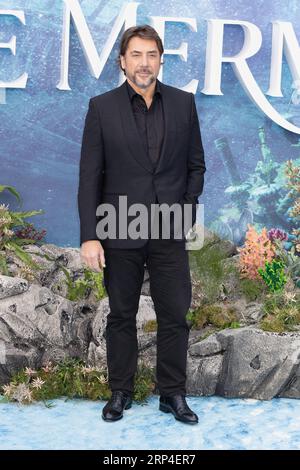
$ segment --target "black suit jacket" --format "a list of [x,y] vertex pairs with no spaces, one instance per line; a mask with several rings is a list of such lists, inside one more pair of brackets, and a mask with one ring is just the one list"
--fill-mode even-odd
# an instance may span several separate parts
[[[96,210],[99,204],[108,202],[114,206],[118,215],[118,195],[127,195],[128,207],[134,203],[144,203],[150,209],[151,202],[166,203],[170,205],[177,202],[193,204],[193,225],[196,217],[196,205],[203,190],[205,167],[204,154],[194,96],[193,94],[159,82],[161,87],[165,124],[165,133],[160,158],[156,168],[154,168],[146,152],[137,129],[125,82],[116,88],[90,99],[83,132],[79,173],[78,204],[80,223],[80,244],[87,240],[97,239],[96,226],[101,217],[96,215]],[[147,239],[99,239],[104,247],[128,248],[139,247],[146,243]],[[128,223],[137,216],[128,217]]]

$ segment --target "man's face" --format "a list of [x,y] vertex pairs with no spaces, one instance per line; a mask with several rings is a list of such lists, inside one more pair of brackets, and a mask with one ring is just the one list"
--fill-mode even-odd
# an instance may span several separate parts
[[161,57],[155,40],[149,39],[142,39],[138,37],[134,37],[130,39],[126,52],[124,56],[120,56],[122,68],[125,69],[126,75],[137,87],[144,89],[148,88],[156,79],[159,73]]

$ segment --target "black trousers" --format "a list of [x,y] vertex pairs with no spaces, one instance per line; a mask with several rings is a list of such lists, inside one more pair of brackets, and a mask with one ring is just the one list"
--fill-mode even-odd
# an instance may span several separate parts
[[125,249],[105,248],[106,267],[104,269],[104,282],[109,298],[110,312],[107,317],[106,332],[107,363],[108,369],[108,380],[111,391],[122,390],[132,394],[134,387],[134,377],[137,367],[138,351],[136,318],[144,275],[144,264],[148,268],[150,280],[150,290],[155,309],[157,320],[157,352],[156,375],[157,385],[161,395],[186,394],[186,366],[189,331],[189,327],[186,321],[186,315],[191,303],[191,282],[188,256],[188,252],[185,248],[185,241],[171,240],[170,239],[149,239],[143,247],[134,249]]

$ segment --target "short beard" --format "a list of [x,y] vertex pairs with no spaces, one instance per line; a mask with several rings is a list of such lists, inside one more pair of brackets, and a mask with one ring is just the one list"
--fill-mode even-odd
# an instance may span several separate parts
[[142,89],[146,89],[147,88],[154,82],[155,82],[156,78],[154,74],[150,74],[147,82],[138,82],[140,81],[136,78],[135,78],[137,74],[132,75],[128,75],[127,73],[127,77],[138,87]]

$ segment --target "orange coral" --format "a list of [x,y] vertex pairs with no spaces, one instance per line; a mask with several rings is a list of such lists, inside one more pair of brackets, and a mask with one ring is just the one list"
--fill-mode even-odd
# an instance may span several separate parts
[[275,249],[268,237],[266,227],[263,228],[260,235],[255,229],[253,225],[247,224],[248,229],[246,233],[245,243],[244,246],[237,249],[240,254],[239,261],[239,266],[241,277],[255,280],[256,279],[261,279],[257,268],[264,268],[266,260],[267,261],[271,262],[275,255]]

